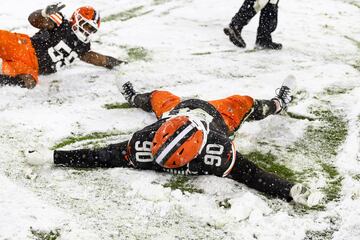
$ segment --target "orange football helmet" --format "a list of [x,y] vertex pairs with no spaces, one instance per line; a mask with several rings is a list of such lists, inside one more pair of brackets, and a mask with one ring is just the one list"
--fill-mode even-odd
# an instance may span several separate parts
[[89,6],[85,6],[77,9],[72,15],[70,22],[73,31],[78,38],[80,40],[85,43],[88,43],[93,35],[93,34],[97,32],[100,26],[100,16],[99,12],[94,9],[93,7]]
[[152,142],[153,143],[152,152],[155,161],[161,166],[167,168],[177,168],[185,165],[195,158],[199,154],[206,143],[207,137],[207,131],[204,122],[200,120],[186,116],[179,116],[168,119],[162,126],[156,132]]

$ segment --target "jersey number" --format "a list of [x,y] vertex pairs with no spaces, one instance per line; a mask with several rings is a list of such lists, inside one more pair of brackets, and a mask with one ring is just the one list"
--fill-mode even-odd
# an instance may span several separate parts
[[65,42],[61,40],[55,47],[52,47],[48,49],[48,53],[55,64],[56,68],[56,70],[58,70],[63,67],[71,64],[78,56],[78,54],[69,47]]
[[152,146],[152,142],[148,141],[144,141],[141,146],[140,144],[142,143],[140,141],[136,141],[135,144],[135,148],[136,152],[135,157],[137,162],[152,162],[153,160],[153,158],[151,150]]
[[225,148],[221,145],[217,144],[207,144],[206,147],[206,154],[204,157],[204,163],[208,165],[214,165],[218,167],[221,165],[221,154],[223,153],[224,149]]

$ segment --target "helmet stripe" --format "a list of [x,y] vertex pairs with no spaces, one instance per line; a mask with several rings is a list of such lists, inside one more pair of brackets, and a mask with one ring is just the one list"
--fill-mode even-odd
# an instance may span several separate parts
[[197,129],[189,122],[181,128],[178,129],[178,131],[181,130],[177,135],[175,134],[167,140],[154,156],[155,161],[160,165],[164,165],[164,162],[178,149],[177,145],[181,146],[193,133],[197,131]]
[[98,11],[94,10],[94,14],[93,19],[97,24],[99,17]]

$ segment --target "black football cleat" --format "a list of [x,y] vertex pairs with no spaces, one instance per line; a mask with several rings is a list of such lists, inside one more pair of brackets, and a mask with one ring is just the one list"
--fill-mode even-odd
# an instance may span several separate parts
[[289,104],[293,99],[293,92],[295,91],[296,85],[296,81],[294,76],[290,75],[284,80],[284,81],[282,85],[279,89],[276,90],[276,96],[271,100],[276,100],[279,102],[280,106],[280,110],[277,112],[275,113],[279,113],[282,111],[286,111],[287,108]]
[[136,92],[133,87],[132,83],[129,81],[125,83],[122,86],[121,92],[124,97],[129,103],[130,105],[134,106],[134,99],[137,93]]

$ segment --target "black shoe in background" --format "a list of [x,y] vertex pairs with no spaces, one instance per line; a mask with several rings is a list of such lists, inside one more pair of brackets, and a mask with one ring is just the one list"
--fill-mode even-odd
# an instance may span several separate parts
[[245,48],[246,47],[246,43],[245,42],[241,36],[241,31],[242,29],[232,25],[231,23],[228,28],[224,28],[224,32],[228,37],[229,35],[229,40],[235,45],[241,48]]
[[280,43],[273,42],[270,40],[257,40],[256,43],[255,48],[258,49],[264,49],[277,50],[281,50],[282,48],[282,44]]

